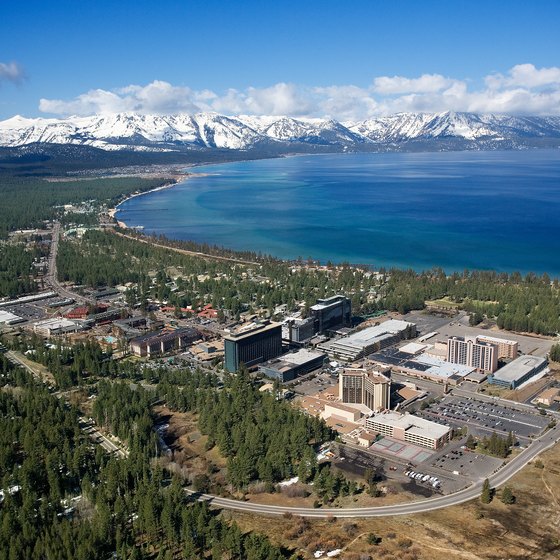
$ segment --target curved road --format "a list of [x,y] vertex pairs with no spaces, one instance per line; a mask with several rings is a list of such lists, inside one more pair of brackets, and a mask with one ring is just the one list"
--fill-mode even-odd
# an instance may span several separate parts
[[[207,494],[200,494],[191,490],[186,490],[189,494],[194,496],[200,501],[207,501],[219,508],[264,515],[283,515],[287,513],[307,517],[331,517],[344,518],[359,517],[363,518],[414,514],[430,511],[464,503],[480,496],[483,479],[463,490],[446,496],[441,496],[415,502],[384,506],[357,508],[299,508],[249,503]],[[488,478],[492,487],[499,487],[509,480],[539,454],[555,445],[560,439],[560,425],[549,430],[498,471]]]

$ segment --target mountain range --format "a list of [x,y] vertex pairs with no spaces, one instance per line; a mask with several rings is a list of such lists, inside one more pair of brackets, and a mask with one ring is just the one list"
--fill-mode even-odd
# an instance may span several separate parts
[[43,146],[84,146],[110,151],[185,152],[193,150],[278,151],[360,151],[466,149],[512,149],[528,147],[560,147],[560,117],[516,116],[451,112],[438,113],[403,113],[356,122],[340,122],[330,119],[265,116],[228,116],[212,113],[157,115],[127,113],[58,119],[14,117],[0,122],[0,147],[15,149]]

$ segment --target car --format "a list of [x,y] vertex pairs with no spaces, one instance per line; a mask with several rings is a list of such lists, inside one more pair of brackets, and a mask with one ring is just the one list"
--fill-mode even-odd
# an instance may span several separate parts
[[425,475],[425,476],[421,478],[422,482],[424,482],[428,481],[430,477],[429,475]]

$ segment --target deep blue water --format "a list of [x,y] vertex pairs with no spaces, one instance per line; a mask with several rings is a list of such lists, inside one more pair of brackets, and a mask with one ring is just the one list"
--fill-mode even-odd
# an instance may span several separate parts
[[543,273],[560,277],[560,150],[534,150],[530,151],[361,154],[315,155],[199,167],[193,170],[208,176],[193,178],[172,188],[131,199],[120,205],[118,217],[130,226],[143,225],[145,230],[170,237],[222,245],[235,249],[260,251],[283,258],[311,257],[315,259],[387,266],[411,267],[419,270],[439,266],[450,272],[466,268]]

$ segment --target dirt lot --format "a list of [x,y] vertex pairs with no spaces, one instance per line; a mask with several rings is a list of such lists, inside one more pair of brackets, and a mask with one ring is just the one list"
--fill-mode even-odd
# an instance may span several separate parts
[[[540,457],[544,468],[538,468],[538,462],[531,463],[509,483],[516,498],[516,504],[507,506],[499,500],[500,489],[490,505],[482,505],[478,500],[464,505],[415,516],[398,517],[367,520],[303,520],[297,517],[285,516],[280,523],[277,518],[265,518],[236,513],[223,515],[233,517],[243,530],[258,530],[266,533],[276,542],[298,551],[306,558],[313,558],[314,551],[344,548],[339,558],[346,560],[360,560],[368,558],[380,558],[400,560],[484,560],[488,559],[537,560],[557,559],[560,555],[560,489],[560,445]],[[368,545],[367,538],[371,532],[382,539],[378,545]]]

